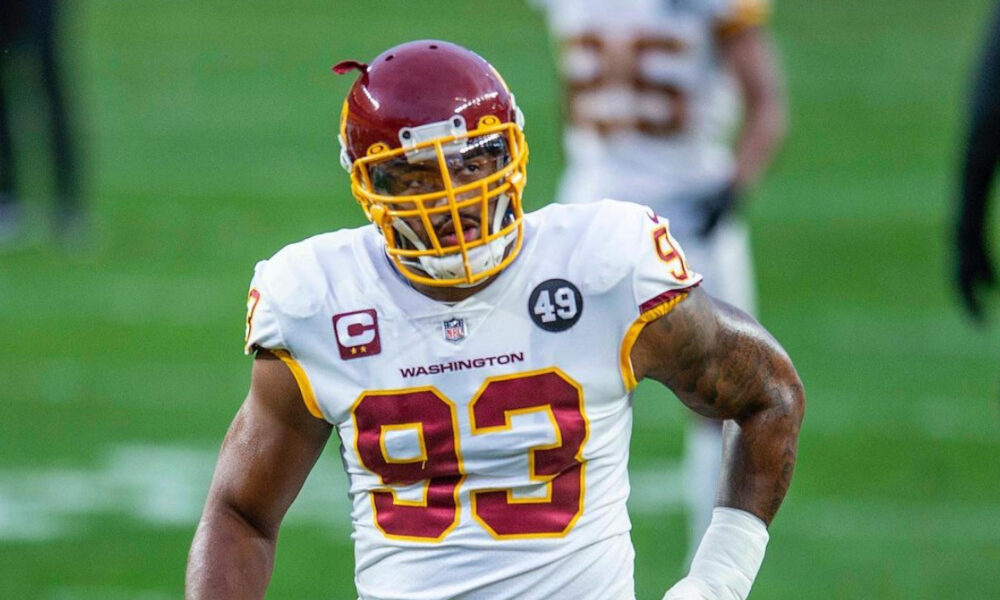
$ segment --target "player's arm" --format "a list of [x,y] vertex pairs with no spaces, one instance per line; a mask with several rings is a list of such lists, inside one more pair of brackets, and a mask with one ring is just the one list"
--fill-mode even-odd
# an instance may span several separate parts
[[631,353],[635,377],[650,377],[668,386],[688,407],[706,417],[731,420],[726,423],[722,471],[713,519],[699,547],[688,576],[668,592],[667,598],[745,598],[762,561],[767,538],[766,526],[772,521],[788,489],[795,463],[799,429],[804,412],[803,386],[788,356],[777,342],[751,317],[695,288],[673,310],[643,328]]
[[770,31],[762,26],[751,26],[732,32],[719,33],[719,47],[723,62],[733,74],[740,90],[744,109],[742,126],[736,144],[736,166],[732,185],[738,190],[745,190],[760,178],[771,163],[784,138],[787,126],[787,109],[783,85],[783,80]]
[[990,193],[1000,156],[1000,86],[1000,6],[998,6],[986,39],[972,94],[969,127],[964,152],[961,176],[961,189],[955,233],[957,248],[957,284],[964,306],[974,318],[981,319],[983,315],[982,304],[977,293],[980,286],[989,286],[995,283],[994,265],[987,251],[985,226]]
[[761,177],[770,165],[784,138],[787,126],[787,110],[782,77],[769,31],[764,26],[754,25],[720,30],[718,44],[723,63],[734,76],[740,91],[743,105],[743,121],[736,142],[736,163],[732,178],[727,186],[712,196],[703,200],[704,219],[698,233],[703,237],[709,236],[727,213],[735,209],[744,193]]
[[308,412],[293,376],[286,365],[269,352],[259,350],[254,361],[251,387],[248,396],[233,421],[223,443],[204,511],[191,547],[186,575],[186,600],[214,600],[263,598],[273,567],[275,547],[280,521],[296,496],[330,436],[331,426]]

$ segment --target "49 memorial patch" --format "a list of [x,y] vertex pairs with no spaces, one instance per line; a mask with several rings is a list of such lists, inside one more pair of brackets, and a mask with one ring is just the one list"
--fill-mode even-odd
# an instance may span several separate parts
[[578,288],[572,283],[563,279],[549,279],[536,286],[529,297],[528,304],[528,313],[534,323],[541,328],[550,332],[560,332],[568,330],[579,320],[583,310],[583,297]]

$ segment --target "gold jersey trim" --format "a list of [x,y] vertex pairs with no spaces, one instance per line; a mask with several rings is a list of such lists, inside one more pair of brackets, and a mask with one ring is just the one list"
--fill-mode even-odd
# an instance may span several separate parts
[[322,420],[326,420],[319,406],[312,386],[303,368],[290,354],[287,350],[274,349],[270,351],[286,364],[291,372],[298,386],[306,406],[310,413],[315,417]]
[[620,368],[623,381],[627,390],[631,392],[638,384],[631,361],[631,352],[643,328],[649,323],[667,314],[688,295],[688,291],[684,290],[640,314],[627,331],[621,344],[620,357]]

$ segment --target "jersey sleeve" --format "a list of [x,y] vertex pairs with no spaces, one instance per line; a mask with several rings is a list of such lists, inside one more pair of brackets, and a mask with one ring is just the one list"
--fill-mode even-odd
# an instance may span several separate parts
[[772,7],[770,0],[719,0],[713,14],[717,34],[724,37],[733,35],[749,28],[767,24],[770,18]]
[[317,271],[314,256],[305,242],[287,246],[269,259],[257,263],[248,294],[244,352],[249,355],[257,350],[266,349],[287,365],[298,386],[307,409],[316,418],[327,420],[320,406],[308,375],[309,339],[302,333],[316,330],[312,319],[321,305],[319,295],[324,286],[316,284]]
[[256,266],[247,299],[247,310],[244,351],[248,355],[258,349],[283,349],[287,348],[281,332],[275,300],[266,283],[266,273],[268,266],[268,261],[259,261]]
[[669,222],[666,218],[656,215],[651,208],[646,208],[637,242],[638,247],[636,251],[632,282],[635,303],[641,318],[652,320],[664,314],[689,290],[701,282],[702,276],[690,268],[680,245],[670,233]]
[[258,348],[288,351],[295,355],[297,345],[301,351],[304,335],[308,337],[309,327],[303,324],[318,313],[324,302],[325,279],[316,257],[313,240],[309,239],[285,247],[268,259],[257,263],[249,292],[245,350],[248,354]]
[[701,283],[703,277],[689,266],[680,245],[670,233],[668,220],[658,215],[650,208],[645,208],[633,247],[634,261],[631,277],[635,319],[626,330],[620,349],[620,367],[623,382],[628,390],[634,389],[638,383],[631,365],[631,351],[643,328],[649,323],[665,315],[687,296],[690,290]]

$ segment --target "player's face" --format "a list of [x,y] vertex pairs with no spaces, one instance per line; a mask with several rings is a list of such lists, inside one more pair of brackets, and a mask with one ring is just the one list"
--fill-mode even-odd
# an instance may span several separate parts
[[[428,196],[427,200],[402,203],[394,208],[394,213],[407,215],[400,217],[428,248],[434,247],[434,239],[441,248],[459,246],[459,234],[466,243],[480,239],[484,228],[489,228],[498,200],[497,195],[490,195],[489,190],[496,190],[502,181],[488,179],[509,163],[509,154],[503,137],[497,134],[471,139],[460,148],[453,148],[441,159],[435,154],[418,161],[401,155],[371,169],[373,187],[379,193],[391,196]],[[454,207],[446,192],[450,189],[454,191]],[[458,214],[457,225],[453,212]]]

